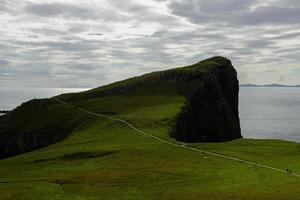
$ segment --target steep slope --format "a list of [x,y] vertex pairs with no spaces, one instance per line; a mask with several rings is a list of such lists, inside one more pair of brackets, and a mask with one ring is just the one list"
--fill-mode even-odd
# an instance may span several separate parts
[[219,142],[231,140],[241,137],[238,108],[238,98],[239,86],[236,73],[229,60],[216,67],[199,80],[198,84],[195,84],[194,89],[189,96],[187,102],[177,117],[176,122],[171,133],[171,135],[178,140],[190,142]]
[[[163,95],[167,93],[171,93],[178,96],[183,96],[187,99],[176,117],[170,131],[170,136],[180,141],[193,142],[218,142],[227,141],[241,137],[238,109],[238,101],[239,83],[237,79],[237,74],[229,59],[221,57],[214,57],[187,67],[173,69],[160,72],[156,72],[116,83],[79,94],[64,95],[60,97],[63,100],[72,103],[89,99],[95,99],[115,95],[134,95],[132,96],[152,94]],[[101,112],[101,108],[93,111]]]
[[24,104],[0,119],[0,157],[6,157],[40,148],[62,140],[71,134],[73,130],[86,124],[88,120],[87,116],[75,109],[66,106],[56,101],[56,98],[74,105],[82,107],[98,113],[118,116],[152,132],[163,138],[168,138],[168,133],[177,140],[191,142],[208,141],[217,142],[226,141],[241,137],[238,113],[238,83],[236,72],[228,59],[221,57],[215,57],[190,66],[186,67],[157,72],[115,83],[84,92],[72,94],[66,94],[50,99],[32,101]]
[[60,141],[66,138],[74,128],[78,127],[79,121],[81,124],[86,120],[90,118],[90,117],[83,113],[69,108],[52,99],[45,99],[41,100],[35,99],[21,105],[11,112],[1,117],[0,118],[0,158],[7,157],[37,149],[47,146]]

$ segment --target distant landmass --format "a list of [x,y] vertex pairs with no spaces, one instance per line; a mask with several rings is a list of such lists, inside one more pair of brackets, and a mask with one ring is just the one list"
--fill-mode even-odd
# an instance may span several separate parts
[[300,87],[300,85],[290,85],[276,84],[277,83],[271,84],[260,85],[254,84],[250,84],[251,83],[247,84],[240,84],[240,87]]

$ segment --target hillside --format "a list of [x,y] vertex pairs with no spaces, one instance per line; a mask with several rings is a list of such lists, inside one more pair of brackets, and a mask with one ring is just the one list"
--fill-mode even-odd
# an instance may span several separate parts
[[[117,113],[120,111],[113,104],[106,108],[102,107],[92,108],[89,105],[92,98],[94,104],[102,105],[103,97],[118,96],[121,98],[125,95],[137,98],[145,96],[151,96],[155,95],[164,96],[168,95],[175,96],[180,96],[186,99],[177,116],[173,119],[174,123],[171,128],[170,135],[180,141],[193,142],[198,142],[202,141],[209,142],[218,142],[227,141],[241,137],[238,110],[238,85],[237,74],[231,63],[228,59],[221,57],[215,57],[195,64],[190,66],[152,73],[139,77],[126,80],[78,94],[69,94],[58,97],[62,100],[78,106],[87,108],[95,112],[102,112],[106,110],[107,113]],[[130,107],[135,106],[135,104],[128,106]]]
[[0,117],[0,158],[7,157],[26,152],[44,147],[60,141],[64,139],[76,128],[80,128],[80,125],[83,125],[85,121],[91,120],[90,117],[83,113],[76,111],[65,106],[52,99],[35,99],[23,104],[14,110],[5,115]]
[[[12,148],[30,152],[0,160],[0,200],[7,200],[74,200],[115,200],[155,199],[178,200],[211,200],[216,199],[225,200],[238,199],[253,200],[260,199],[264,200],[299,199],[300,179],[294,174],[300,174],[300,144],[282,141],[241,139],[225,142],[211,143],[205,138],[204,143],[183,143],[179,140],[188,138],[183,137],[176,141],[174,129],[185,125],[186,119],[195,114],[190,109],[196,106],[196,110],[205,111],[206,106],[215,106],[215,101],[210,102],[212,95],[203,97],[207,102],[198,99],[199,94],[217,94],[228,90],[217,87],[216,75],[225,68],[235,77],[235,71],[227,59],[218,57],[209,59],[191,66],[153,73],[76,94],[66,94],[48,99],[30,101],[4,116],[0,117],[1,136],[11,137],[11,144],[18,144]],[[224,103],[237,101],[235,97],[237,80],[227,84],[234,93],[222,96],[214,95],[219,101],[219,111],[226,111],[227,115],[217,112],[224,119],[231,119],[237,111],[230,111],[229,103],[224,110]],[[147,133],[154,136],[158,136],[161,140],[142,134],[124,123],[108,118],[102,118],[101,114],[111,117],[123,119]],[[203,87],[200,80],[200,87],[194,87],[190,79],[181,79],[186,76],[190,78],[198,77],[211,87]],[[251,164],[252,163],[262,164],[283,170],[290,167],[294,175]],[[187,148],[203,150],[217,154],[222,156],[193,151]],[[229,156],[251,162],[241,162],[229,159],[223,156]],[[221,73],[222,80],[226,80],[226,73]],[[11,136],[2,134],[15,130]],[[85,110],[96,112],[100,115],[92,114]],[[44,148],[32,145],[43,144]],[[1,145],[7,146],[1,138]],[[45,139],[51,143],[41,143]],[[217,122],[221,118],[213,117]],[[61,103],[58,99],[62,100],[68,104]],[[207,91],[203,88],[213,88]],[[203,76],[210,77],[203,80]]]
[[[162,126],[166,129],[164,137],[169,135],[179,141],[192,142],[218,142],[227,141],[241,137],[238,112],[238,82],[236,73],[230,61],[221,57],[214,57],[187,67],[178,68],[165,71],[151,73],[84,92],[72,94],[65,94],[51,99],[35,100],[25,103],[0,119],[0,157],[6,157],[33,150],[61,141],[71,134],[72,130],[85,123],[85,116],[80,112],[71,109],[60,103],[56,99],[102,114],[118,116],[137,123],[141,119],[150,118],[146,123],[154,124],[158,127]],[[149,107],[155,108],[150,113],[146,112]],[[133,113],[140,114],[132,119]]]

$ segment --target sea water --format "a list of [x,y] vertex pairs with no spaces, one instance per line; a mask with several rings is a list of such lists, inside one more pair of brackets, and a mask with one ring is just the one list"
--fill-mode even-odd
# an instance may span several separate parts
[[240,87],[240,102],[239,107],[241,124],[242,134],[245,138],[274,139],[282,139],[300,142],[300,88],[287,88],[261,87]]

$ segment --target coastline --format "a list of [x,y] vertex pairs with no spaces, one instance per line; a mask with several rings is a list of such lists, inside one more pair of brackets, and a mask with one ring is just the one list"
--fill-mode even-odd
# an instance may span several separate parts
[[[241,87],[240,92],[240,109],[239,107],[242,132],[244,139],[250,139],[269,140],[271,139],[294,142],[300,143],[300,136],[299,127],[297,121],[299,118],[297,112],[299,110],[300,106],[297,106],[299,101],[299,92],[293,92],[299,90],[296,88],[279,88],[271,87],[267,89],[263,87]],[[41,88],[37,90],[37,93],[32,93],[33,89],[27,90],[20,93],[23,88],[9,91],[5,89],[0,96],[0,111],[12,110],[21,103],[27,100],[28,95],[39,98],[47,97],[51,97],[55,89],[54,95],[59,94],[59,88],[53,89]],[[87,89],[80,88],[74,89],[65,89],[64,92],[76,92],[73,90],[83,90]],[[259,110],[254,109],[253,104],[254,104],[259,106]],[[282,105],[281,102],[285,102],[284,106],[277,106]],[[293,108],[294,112],[290,112],[291,108]],[[0,117],[6,114],[0,113]],[[284,114],[283,116],[277,114],[279,113]],[[1,86],[0,88],[0,94],[1,92]],[[39,91],[43,91],[40,94]],[[26,91],[28,94],[24,94]],[[276,104],[276,110],[274,108]],[[287,107],[289,105],[292,107]],[[271,116],[276,116],[275,118]]]

